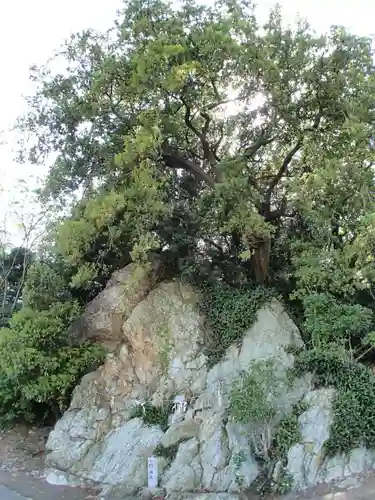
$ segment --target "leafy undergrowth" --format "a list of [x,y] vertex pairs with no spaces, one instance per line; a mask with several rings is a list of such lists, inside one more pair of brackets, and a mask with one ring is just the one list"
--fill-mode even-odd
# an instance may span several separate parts
[[303,351],[297,354],[295,358],[294,372],[297,376],[307,372],[313,373],[315,387],[333,387],[337,391],[333,403],[333,420],[330,437],[325,446],[327,454],[331,456],[338,453],[344,453],[362,445],[375,450],[375,378],[370,369],[362,364],[350,359],[350,358],[332,350],[322,350],[316,349]]

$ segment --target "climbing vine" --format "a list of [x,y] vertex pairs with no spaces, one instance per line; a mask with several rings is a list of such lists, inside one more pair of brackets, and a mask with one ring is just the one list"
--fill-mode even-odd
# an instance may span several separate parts
[[315,387],[332,387],[336,389],[336,395],[333,402],[333,420],[329,439],[325,444],[326,453],[330,456],[340,453],[344,453],[363,445],[371,449],[375,449],[375,378],[369,368],[353,360],[348,356],[336,351],[315,349],[303,351],[296,355],[294,369],[296,376],[308,372],[313,373]]
[[214,364],[220,360],[228,347],[233,343],[241,341],[245,332],[253,325],[256,319],[256,314],[260,307],[276,295],[274,291],[258,286],[246,285],[248,286],[234,287],[222,282],[211,283],[202,287],[201,311],[205,317],[205,325],[208,333],[207,340],[206,351],[211,363]]

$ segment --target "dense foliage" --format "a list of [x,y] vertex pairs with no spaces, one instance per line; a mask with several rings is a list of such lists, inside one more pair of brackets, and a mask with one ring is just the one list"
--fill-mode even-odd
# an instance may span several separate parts
[[23,287],[23,307],[10,320],[7,328],[2,328],[0,340],[0,425],[5,425],[16,421],[39,422],[48,422],[59,417],[68,405],[71,393],[77,383],[86,372],[94,369],[103,357],[104,352],[100,346],[85,343],[75,344],[66,334],[69,325],[80,315],[82,307],[69,291],[63,277],[45,262],[40,261],[29,266],[26,280]]
[[4,327],[8,325],[13,313],[19,311],[22,305],[23,295],[23,291],[27,270],[33,260],[33,255],[25,248],[14,248],[9,251],[5,248],[0,249],[0,327]]
[[375,83],[370,39],[358,37],[336,26],[327,36],[318,36],[302,21],[293,28],[283,26],[281,13],[276,7],[265,26],[258,25],[253,9],[245,2],[220,0],[210,7],[187,1],[177,8],[161,0],[144,3],[138,0],[127,3],[111,31],[102,35],[90,31],[74,36],[61,52],[67,70],[56,75],[49,66],[34,69],[32,76],[39,90],[29,100],[29,112],[19,125],[32,139],[32,147],[21,150],[21,156],[40,163],[50,151],[59,154],[51,169],[42,196],[58,199],[63,203],[79,189],[80,199],[73,207],[72,214],[57,230],[56,245],[66,260],[76,268],[75,282],[88,282],[133,259],[146,259],[149,251],[170,248],[182,271],[188,266],[214,270],[235,282],[254,280],[263,283],[297,280],[299,296],[317,290],[350,297],[372,283],[373,215],[374,190],[372,165],[374,153],[370,139],[373,134]]
[[344,453],[361,446],[366,446],[371,449],[375,448],[375,409],[374,405],[375,391],[375,377],[369,368],[353,361],[344,355],[332,350],[318,350],[303,351],[297,355],[295,366],[295,373],[300,375],[306,372],[314,372],[314,382],[317,387],[333,387],[338,391],[334,401],[333,412],[334,417],[329,440],[325,443],[325,447],[328,454]]
[[211,363],[217,362],[232,343],[241,341],[244,333],[255,321],[258,309],[266,302],[272,298],[274,292],[263,287],[247,285],[234,288],[226,283],[219,283],[207,283],[202,287],[201,302],[201,312],[205,315],[207,331],[205,349]]
[[36,311],[28,308],[24,308],[12,317],[9,329],[2,329],[0,344],[0,424],[4,425],[19,420],[30,422],[41,421],[50,421],[51,417],[58,418],[66,408],[69,401],[71,392],[82,375],[88,371],[96,368],[96,364],[103,354],[101,347],[94,345],[71,345],[67,342],[66,331],[68,326],[77,315],[79,310],[74,302],[54,303],[49,309],[42,311]]
[[[152,254],[165,258],[175,273],[204,287],[208,325],[213,341],[207,348],[214,359],[254,318],[256,308],[273,290],[284,297],[303,329],[306,340],[316,347],[333,345],[366,362],[372,357],[375,263],[374,158],[375,76],[371,40],[335,26],[325,35],[318,35],[303,21],[285,27],[280,9],[275,7],[264,25],[258,24],[254,8],[243,0],[219,0],[207,6],[185,0],[177,6],[164,0],[130,0],[119,13],[112,29],[103,34],[88,30],[71,38],[56,56],[64,70],[56,73],[56,59],[42,68],[32,68],[31,77],[37,90],[28,100],[28,113],[16,124],[22,135],[18,160],[36,164],[54,159],[39,198],[45,202],[52,200],[69,212],[48,234],[42,254],[28,273],[24,289],[24,307],[2,334],[1,347],[6,361],[15,341],[19,347],[18,385],[7,399],[23,406],[24,402],[56,404],[88,366],[96,350],[91,346],[61,346],[62,332],[76,311],[102,289],[112,272],[133,260],[146,267]],[[41,378],[40,368],[52,351],[57,356],[58,374],[46,363],[48,385]],[[4,386],[11,368],[5,362],[0,377]]]

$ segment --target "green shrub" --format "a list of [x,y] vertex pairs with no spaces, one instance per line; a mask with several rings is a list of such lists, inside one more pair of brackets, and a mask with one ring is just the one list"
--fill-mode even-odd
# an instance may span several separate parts
[[275,411],[267,395],[272,390],[273,376],[273,362],[255,362],[250,368],[249,372],[242,375],[234,382],[230,397],[230,413],[237,422],[246,424],[252,422],[256,423],[269,422],[275,417]]
[[[254,485],[256,490],[263,495],[272,493],[285,494],[290,490],[293,484],[293,478],[288,472],[286,468],[288,450],[294,445],[300,442],[302,437],[298,420],[299,416],[308,408],[300,402],[293,406],[292,411],[281,419],[279,424],[272,434],[269,445],[270,449],[268,454],[261,457],[257,456],[258,460],[260,459],[262,466],[261,471]],[[277,464],[280,468],[275,476],[275,468]]]
[[284,467],[280,472],[279,476],[276,481],[272,481],[271,484],[271,491],[278,494],[283,495],[287,494],[292,488],[293,486],[293,477]]
[[303,301],[305,309],[305,315],[304,328],[309,335],[313,346],[317,347],[326,345],[330,343],[336,343],[349,348],[355,343],[364,338],[367,333],[371,331],[374,323],[373,311],[358,304],[351,304],[340,302],[331,295],[322,293],[306,296]]
[[375,378],[370,369],[346,356],[342,353],[328,350],[313,350],[302,352],[296,356],[294,370],[297,375],[306,372],[314,373],[314,387],[333,387],[337,390],[333,405],[333,421],[329,440],[325,443],[325,448],[328,455],[347,452],[359,446],[364,446],[375,449]]
[[173,407],[173,403],[172,401],[167,404],[160,407],[156,407],[149,402],[145,402],[145,404],[135,407],[131,415],[131,418],[142,418],[145,424],[150,426],[153,425],[159,425],[164,432],[168,427],[168,419]]
[[252,326],[256,319],[256,314],[260,307],[274,296],[274,292],[259,286],[248,286],[234,287],[222,282],[218,283],[210,284],[204,287],[201,302],[201,310],[205,317],[206,325],[209,335],[206,348],[208,356],[212,364],[220,360],[228,347],[235,342],[241,341],[246,330]]
[[96,368],[103,358],[104,352],[100,346],[87,343],[80,345],[70,345],[66,333],[67,328],[73,319],[79,315],[80,309],[74,301],[56,303],[42,311],[36,311],[29,308],[24,308],[12,318],[9,329],[3,329],[0,334],[0,425],[6,425],[15,421],[42,422],[52,417],[57,419],[69,404],[71,392],[84,374]]
[[46,310],[55,303],[63,300],[69,296],[69,292],[65,282],[65,277],[56,270],[54,265],[50,262],[46,263],[40,262],[34,262],[28,270],[27,277],[25,282],[23,298],[24,302],[24,306],[33,310]]
[[277,371],[272,360],[268,361],[258,361],[251,365],[248,373],[244,373],[234,382],[232,390],[230,394],[230,405],[229,410],[231,415],[235,421],[245,424],[251,423],[256,424],[257,430],[252,433],[253,449],[256,456],[262,460],[267,460],[271,446],[272,434],[272,423],[277,415],[277,409],[273,406],[273,402],[277,397],[280,387],[279,381],[276,375]]

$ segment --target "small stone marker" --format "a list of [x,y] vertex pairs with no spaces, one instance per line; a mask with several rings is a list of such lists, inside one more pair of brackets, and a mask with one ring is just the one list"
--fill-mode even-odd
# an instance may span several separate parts
[[157,461],[156,457],[152,456],[148,458],[148,486],[150,489],[159,487],[158,486],[158,478]]

